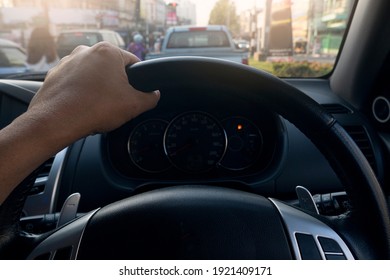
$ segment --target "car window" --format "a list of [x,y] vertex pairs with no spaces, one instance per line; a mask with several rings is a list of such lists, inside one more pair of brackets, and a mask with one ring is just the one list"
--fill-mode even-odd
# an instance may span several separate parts
[[25,64],[26,59],[26,55],[23,52],[16,48],[8,47],[2,47],[0,50],[0,67],[23,67]]
[[226,33],[221,31],[192,31],[190,32],[174,32],[169,38],[167,48],[186,48],[191,47],[195,48],[210,47],[230,47],[229,43],[228,38]]
[[99,39],[100,35],[96,33],[78,32],[73,32],[71,33],[65,33],[60,35],[58,39],[58,45],[73,46],[81,45],[92,46],[102,40]]

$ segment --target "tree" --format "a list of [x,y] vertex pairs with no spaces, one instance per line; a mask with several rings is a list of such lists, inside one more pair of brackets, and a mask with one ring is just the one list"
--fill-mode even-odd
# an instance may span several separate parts
[[218,0],[210,13],[209,24],[214,25],[226,25],[233,34],[239,34],[240,29],[239,18],[236,11],[236,7],[234,3],[229,0]]

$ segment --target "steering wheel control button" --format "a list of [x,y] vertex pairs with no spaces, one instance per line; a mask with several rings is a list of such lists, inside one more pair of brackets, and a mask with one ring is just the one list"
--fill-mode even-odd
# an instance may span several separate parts
[[323,237],[318,237],[318,239],[324,252],[327,253],[339,253],[343,254],[343,252],[339,244],[334,240],[329,238]]
[[[280,201],[270,198],[270,199],[279,211],[282,218],[291,241],[292,246],[296,259],[326,259],[329,254],[330,259],[333,255],[342,256],[346,259],[351,260],[355,259],[347,245],[345,243],[337,233],[327,225],[313,216],[303,212]],[[332,242],[330,240],[336,241],[337,245]],[[318,238],[321,238],[322,244],[320,242]],[[324,246],[325,250],[321,247]],[[338,253],[339,250],[342,253]],[[336,246],[338,245],[341,249]]]
[[346,260],[346,258],[342,249],[338,243],[334,240],[330,238],[320,236],[319,238],[318,236],[318,240],[325,254],[325,258],[328,260]]
[[326,260],[346,260],[346,257],[343,255],[342,255],[326,254],[325,257],[326,255]]
[[302,260],[322,260],[322,259],[321,255],[314,238],[312,235],[308,234],[300,233],[296,233],[295,236],[296,240],[298,244]]

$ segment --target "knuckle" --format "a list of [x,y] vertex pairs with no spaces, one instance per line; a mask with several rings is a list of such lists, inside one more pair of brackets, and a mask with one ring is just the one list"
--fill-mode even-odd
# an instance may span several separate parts
[[114,48],[115,50],[115,46],[110,43],[106,41],[102,41],[94,45],[93,47],[95,50],[95,51],[104,53],[109,52],[111,52]]
[[86,45],[77,45],[79,46],[75,47],[71,53],[72,54],[74,54],[80,52],[80,51],[85,49],[89,47],[85,46]]

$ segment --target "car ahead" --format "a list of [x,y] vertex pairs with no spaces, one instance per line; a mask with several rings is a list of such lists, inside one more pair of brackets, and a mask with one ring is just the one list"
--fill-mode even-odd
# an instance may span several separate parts
[[60,32],[57,39],[57,52],[60,58],[70,54],[73,49],[79,45],[91,46],[99,42],[103,41],[107,41],[123,49],[125,48],[125,44],[123,39],[117,32],[109,30],[91,29],[74,29]]
[[0,75],[12,74],[19,73],[23,73],[27,70],[26,66],[26,62],[27,58],[25,50],[19,45],[9,40],[4,39],[0,39]]
[[235,62],[239,63],[248,64],[248,55],[247,50],[241,49],[237,49],[233,40],[227,27],[222,25],[209,25],[207,26],[184,26],[170,27],[167,31],[160,49],[157,53],[147,53],[145,59],[147,60],[165,57],[182,56],[194,56],[211,57]]
[[250,49],[250,45],[249,41],[245,40],[235,40],[235,44],[237,47],[237,48],[248,52]]
[[[204,57],[173,57],[144,61],[127,68],[129,82],[139,90],[148,91],[160,89],[162,97],[157,107],[109,133],[92,135],[72,144],[47,161],[38,175],[32,188],[23,186],[27,199],[24,205],[18,207],[21,197],[15,197],[2,206],[0,215],[1,231],[7,233],[9,250],[0,249],[0,257],[7,259],[233,259],[390,259],[390,223],[389,212],[390,190],[390,85],[390,22],[388,18],[389,0],[361,0],[354,2],[351,20],[347,23],[346,37],[340,38],[339,6],[346,1],[316,1],[326,5],[325,14],[332,2],[337,3],[336,15],[318,14],[322,29],[327,21],[332,30],[314,30],[313,34],[319,34],[310,55],[315,66],[328,57],[335,42],[343,42],[337,53],[337,62],[329,74],[312,78],[280,78],[245,65]],[[43,83],[24,80],[0,80],[0,129],[27,109],[31,99]],[[306,67],[308,62],[289,65],[285,68]],[[58,216],[69,217],[61,222],[57,229]]]

